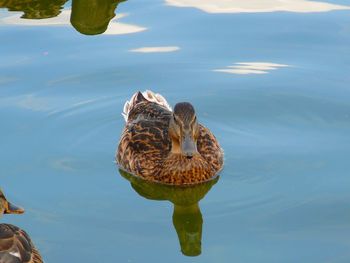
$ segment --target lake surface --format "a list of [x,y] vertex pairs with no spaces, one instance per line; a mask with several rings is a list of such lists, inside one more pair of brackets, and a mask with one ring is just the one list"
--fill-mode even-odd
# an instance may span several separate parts
[[[350,252],[350,4],[347,0],[322,2],[298,0],[288,1],[203,0],[107,1],[0,1],[0,156],[0,172],[1,186],[9,199],[27,210],[23,216],[6,215],[0,220],[20,226],[29,233],[46,262],[249,262],[350,262]],[[196,109],[199,121],[211,129],[225,150],[225,166],[218,181],[206,188],[184,193],[131,183],[127,177],[121,176],[114,162],[114,154],[124,122],[120,113],[125,102],[135,91],[151,89],[164,95],[172,105],[180,101],[191,101]],[[177,207],[182,197],[193,202]]]

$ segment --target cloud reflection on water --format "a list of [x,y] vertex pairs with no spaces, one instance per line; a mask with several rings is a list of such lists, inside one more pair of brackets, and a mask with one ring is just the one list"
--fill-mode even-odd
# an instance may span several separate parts
[[244,75],[249,74],[266,74],[270,72],[272,70],[274,70],[285,67],[291,67],[289,66],[290,65],[265,62],[238,62],[231,66],[227,66],[226,68],[212,70],[216,72],[221,72],[233,74],[240,74]]
[[273,12],[283,11],[288,12],[308,13],[317,12],[326,12],[336,10],[350,10],[350,6],[338,5],[330,3],[313,1],[301,0],[263,0],[265,1],[257,0],[214,0],[216,1],[208,0],[165,0],[168,5],[179,7],[191,7],[196,8],[208,13],[250,13]]
[[159,53],[174,52],[180,50],[180,48],[176,46],[160,46],[158,47],[143,47],[135,49],[129,50],[130,52],[145,53]]

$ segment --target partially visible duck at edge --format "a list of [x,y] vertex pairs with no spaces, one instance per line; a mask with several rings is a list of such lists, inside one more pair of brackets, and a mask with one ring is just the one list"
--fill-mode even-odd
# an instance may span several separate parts
[[135,93],[130,100],[125,103],[123,114],[126,122],[126,125],[122,133],[116,155],[116,160],[120,167],[128,172],[141,177],[147,180],[166,184],[179,185],[185,185],[201,183],[209,180],[216,176],[223,166],[223,152],[217,140],[210,130],[199,123],[193,106],[187,102],[181,102],[176,104],[173,111],[163,96],[149,91]]
[[[38,251],[35,247],[27,233],[23,230],[14,225],[2,223],[0,226],[0,263],[43,263],[42,259]],[[0,217],[4,214],[22,214],[25,210],[10,203],[5,197],[1,189],[0,190]]]

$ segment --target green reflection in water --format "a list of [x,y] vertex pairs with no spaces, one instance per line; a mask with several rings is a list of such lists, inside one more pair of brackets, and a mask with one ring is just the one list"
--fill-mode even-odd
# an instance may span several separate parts
[[172,186],[146,181],[119,169],[120,174],[131,183],[132,188],[140,195],[146,199],[155,200],[167,200],[174,204],[173,219],[173,223],[179,239],[182,253],[187,256],[197,256],[201,254],[201,244],[203,219],[201,211],[200,212],[199,202],[209,191],[214,184],[218,181],[219,177],[217,177],[210,181],[198,185],[181,187],[182,186]]
[[[110,22],[115,16],[115,11],[119,3],[126,1],[127,0],[72,0],[72,7],[70,21],[73,27],[79,32],[86,35],[95,35],[104,33],[107,29]],[[51,18],[59,15],[63,6],[68,0],[0,0],[0,8],[8,8],[9,11],[21,11],[25,13],[20,18],[31,19],[40,19]]]
[[111,20],[115,15],[115,10],[120,2],[126,1],[124,0],[103,0],[105,1],[97,0],[73,0],[72,3],[71,23],[76,30],[83,34],[89,35],[93,35],[100,34],[106,31],[108,25]]
[[68,1],[66,0],[0,0],[0,8],[8,8],[9,11],[21,11],[25,13],[20,18],[31,19],[42,19],[55,17],[61,13],[62,6]]

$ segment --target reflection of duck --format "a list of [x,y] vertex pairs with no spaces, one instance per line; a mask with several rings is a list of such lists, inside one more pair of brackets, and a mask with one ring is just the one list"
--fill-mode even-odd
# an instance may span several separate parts
[[9,9],[9,11],[24,11],[22,18],[35,19],[41,19],[54,17],[58,15],[61,11],[60,10],[67,0],[0,0],[0,8],[5,7]]
[[196,256],[201,254],[201,249],[202,227],[203,221],[198,202],[206,195],[213,185],[217,182],[219,177],[201,184],[199,184],[192,186],[182,187],[166,185],[147,181],[127,173],[119,169],[121,175],[128,180],[133,188],[137,193],[145,198],[152,200],[168,200],[174,204],[173,219],[173,223],[177,233],[181,247],[181,250],[184,255],[191,256]]
[[147,90],[145,93],[138,92],[134,94],[130,101],[125,104],[123,114],[126,120],[126,126],[122,134],[117,153],[116,159],[120,166],[127,171],[140,176],[148,180],[169,184],[181,185],[186,184],[193,184],[206,181],[216,175],[223,165],[223,153],[215,137],[209,130],[197,122],[196,114],[192,105],[186,102],[176,104],[173,112],[165,99],[160,95]]
[[117,7],[117,5],[126,0],[73,0],[72,4],[71,23],[76,30],[83,34],[89,35],[93,35],[100,34],[105,32],[111,19],[115,16],[115,10]]
[[[28,263],[39,263],[43,262],[41,257],[38,251],[35,247],[27,233],[23,230],[13,225],[9,224],[0,224],[0,263],[13,263],[17,262],[19,263],[23,262]],[[4,214],[19,214],[24,212],[24,210],[8,202],[4,195],[0,189],[0,218]]]

